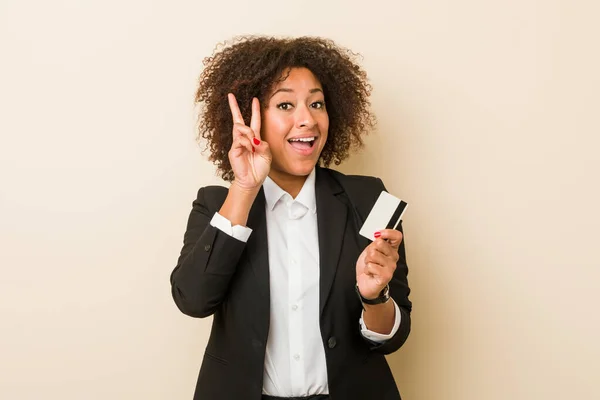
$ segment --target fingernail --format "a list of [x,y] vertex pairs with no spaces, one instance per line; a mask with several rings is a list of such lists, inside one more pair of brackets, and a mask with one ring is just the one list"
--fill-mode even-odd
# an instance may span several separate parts
[[261,141],[259,139],[255,138],[253,138],[253,143],[258,146],[259,144],[260,146]]
[[381,236],[381,232],[378,231],[374,233],[374,237],[377,238],[379,238]]
[[254,153],[255,152],[255,148],[253,146],[252,148],[252,152]]

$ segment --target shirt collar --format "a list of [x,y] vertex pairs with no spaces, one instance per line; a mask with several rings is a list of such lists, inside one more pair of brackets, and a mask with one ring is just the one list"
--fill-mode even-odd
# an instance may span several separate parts
[[[307,207],[311,212],[316,213],[316,206],[315,183],[316,170],[314,167],[313,169],[306,179],[300,192],[294,200],[295,201]],[[288,193],[278,186],[268,175],[263,184],[265,199],[269,210],[272,211],[281,198]]]

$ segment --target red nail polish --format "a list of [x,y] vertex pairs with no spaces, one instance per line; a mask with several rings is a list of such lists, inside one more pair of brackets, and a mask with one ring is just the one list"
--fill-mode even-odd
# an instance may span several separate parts
[[255,148],[253,146],[252,148],[252,152],[254,153],[255,152]]
[[378,231],[374,233],[374,237],[377,238],[379,238],[381,236],[381,232]]
[[253,139],[254,144],[258,146],[259,144],[260,146],[261,141],[259,140],[260,139],[254,138]]

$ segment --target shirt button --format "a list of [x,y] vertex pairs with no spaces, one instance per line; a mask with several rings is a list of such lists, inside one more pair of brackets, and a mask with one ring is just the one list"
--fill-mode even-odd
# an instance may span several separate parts
[[298,307],[297,305],[293,305],[292,308],[293,311],[295,311],[299,308]]
[[328,346],[331,350],[332,349],[337,345],[337,341],[335,337],[334,338],[333,336],[328,339]]
[[298,361],[300,358],[301,357],[297,354],[296,353],[293,357],[294,359]]
[[207,252],[211,249],[211,245],[209,244],[208,244],[204,246],[204,250]]

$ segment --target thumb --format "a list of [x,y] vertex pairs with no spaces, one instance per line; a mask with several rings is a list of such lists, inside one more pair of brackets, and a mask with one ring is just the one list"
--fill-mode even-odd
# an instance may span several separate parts
[[255,154],[260,156],[270,161],[272,158],[270,148],[267,142],[254,138],[253,141],[254,148],[256,149]]

